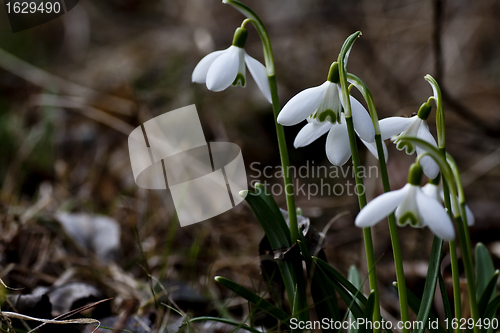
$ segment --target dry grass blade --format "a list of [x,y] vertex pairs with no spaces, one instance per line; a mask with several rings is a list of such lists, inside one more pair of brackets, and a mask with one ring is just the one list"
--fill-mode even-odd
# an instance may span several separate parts
[[5,322],[9,331],[15,332],[11,324],[11,323],[10,319],[6,316],[4,314],[0,308],[0,323],[3,322]]
[[89,99],[95,99],[104,97],[107,100],[108,104],[113,106],[113,111],[125,115],[131,115],[131,111],[134,107],[134,103],[129,100],[115,96],[105,94],[69,81],[49,73],[20,59],[0,48],[0,67],[18,76],[31,83],[41,87],[56,86],[62,91],[71,94],[79,96],[83,96]]
[[70,97],[66,97],[54,95],[43,95],[34,95],[32,98],[32,105],[38,105],[65,108],[75,109],[85,116],[91,119],[106,125],[128,136],[134,128],[127,123],[99,109],[86,105]]
[[[89,318],[85,318],[65,320],[46,319],[38,318],[33,317],[20,314],[13,312],[2,312],[3,316],[9,318],[13,318],[18,319],[35,321],[42,322],[45,324],[93,324],[97,323],[98,325],[96,329],[100,326],[100,322],[98,320]],[[29,333],[33,332],[41,326],[41,325],[33,329],[28,332]]]
[[[111,300],[113,298],[109,298],[107,299],[102,300],[89,304],[85,305],[76,309],[72,310],[53,319],[54,320],[56,320],[66,318],[80,312],[85,311],[101,303]],[[94,331],[98,329],[100,325],[100,322],[94,319],[88,318],[95,321],[91,322],[86,322],[85,321],[85,324],[89,323],[98,323],[98,325]],[[32,332],[40,328],[46,324],[52,322],[42,322],[44,323],[36,327],[32,330],[29,332]],[[84,324],[84,323],[84,322],[80,322],[80,323]]]
[[12,288],[7,286],[1,278],[0,280],[0,284],[2,284],[4,288],[14,291],[18,291],[24,289],[22,288]]

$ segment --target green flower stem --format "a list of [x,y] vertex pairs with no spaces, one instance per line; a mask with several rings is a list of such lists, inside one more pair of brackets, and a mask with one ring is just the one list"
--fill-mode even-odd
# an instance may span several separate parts
[[[349,94],[346,66],[346,57],[356,40],[362,33],[358,31],[347,38],[343,45],[338,58],[340,82],[346,123],[348,131],[350,145],[352,157],[352,163],[355,175],[356,189],[364,188],[363,179],[359,177],[358,170],[360,166],[359,154],[356,143],[356,139],[353,122]],[[370,290],[374,290],[374,301],[373,322],[380,321],[381,317],[380,312],[380,305],[379,292],[377,279],[372,236],[370,228],[363,228],[363,232],[368,272],[369,278]],[[366,205],[367,201],[364,191],[358,191],[358,199],[360,210]],[[380,329],[374,329],[375,333],[380,332]]]
[[[272,101],[272,106],[282,167],[287,207],[289,218],[290,234],[293,245],[297,243],[299,239],[299,232],[295,202],[293,184],[290,176],[289,167],[290,166],[288,152],[285,137],[284,128],[277,121],[277,119],[280,109],[273,54],[270,39],[266,29],[263,23],[253,10],[241,2],[234,0],[224,0],[223,2],[231,5],[248,18],[243,23],[245,26],[250,20],[256,29],[260,37],[262,43],[266,69],[270,86]],[[287,290],[287,295],[294,295],[294,298],[289,297],[294,317],[304,321],[308,321],[308,308],[306,292],[306,283],[302,274],[302,260],[293,261],[293,265],[297,271],[297,283],[294,289],[288,285]],[[296,305],[295,300],[298,302]]]
[[[398,292],[400,305],[401,319],[403,322],[410,321],[409,317],[407,293],[402,256],[396,221],[394,213],[391,213],[388,217],[388,221],[395,265],[397,283],[400,288],[398,288]],[[354,75],[348,73],[347,76],[349,80],[362,94],[368,106],[375,130],[375,139],[378,155],[384,192],[390,192],[390,185],[388,173],[384,155],[383,144],[381,137],[378,117],[371,93],[363,81]],[[409,330],[404,328],[402,332],[409,332]]]
[[283,174],[287,206],[289,216],[289,220],[292,243],[295,244],[299,238],[299,234],[296,210],[293,185],[289,170],[289,159],[284,130],[283,126],[277,122],[277,117],[280,111],[276,79],[274,75],[269,77],[269,80],[273,105],[273,109],[276,131],[278,139],[278,143],[282,167],[284,171]]
[[[450,166],[454,176],[460,203],[460,209],[455,210],[455,219],[460,240],[460,245],[464,263],[471,311],[471,316],[476,323],[479,320],[480,316],[476,295],[476,282],[472,257],[472,251],[465,209],[465,199],[462,185],[457,165],[451,156],[443,152]],[[479,333],[480,331],[479,327],[474,326],[474,332]],[[456,196],[452,197],[456,202]]]
[[[455,218],[460,240],[460,245],[463,258],[464,262],[465,270],[467,281],[467,285],[469,296],[471,311],[471,316],[477,324],[478,320],[479,322],[480,316],[476,296],[475,280],[474,269],[472,259],[472,253],[467,251],[465,231],[463,221],[459,213]],[[480,333],[481,331],[478,326],[474,325],[474,333]]]
[[446,156],[448,163],[450,166],[454,176],[458,194],[460,209],[461,214],[464,227],[467,244],[468,251],[472,254],[472,248],[471,244],[466,211],[465,210],[465,205],[466,205],[464,192],[463,187],[457,165],[455,161],[451,155],[447,153]]
[[228,4],[232,6],[241,13],[249,19],[242,22],[242,27],[244,27],[250,20],[256,29],[261,39],[263,46],[264,58],[268,76],[272,76],[275,74],[275,70],[273,54],[270,39],[265,26],[262,21],[252,9],[239,1],[235,0],[223,0],[223,3]]
[[[452,271],[453,293],[454,298],[455,318],[460,319],[462,318],[461,303],[461,292],[459,272],[458,263],[457,248],[455,240],[449,242],[450,258]],[[444,198],[445,206],[451,219],[453,220],[453,216],[451,207],[450,196],[450,192],[446,181],[443,175],[443,194]],[[439,149],[442,154],[446,155],[445,147]],[[463,332],[459,327],[456,331],[457,333]],[[452,194],[455,198],[456,202],[456,197]]]
[[[405,322],[409,321],[408,303],[407,294],[404,271],[401,249],[398,234],[398,230],[394,213],[391,213],[388,217],[388,221],[392,245],[396,272],[397,284],[402,288],[398,288],[399,300],[400,304],[401,320]],[[383,144],[380,134],[376,134],[375,138],[378,152],[384,192],[390,191],[390,184],[384,155],[383,154]],[[403,327],[402,333],[409,332],[409,330]]]
[[[453,287],[454,307],[455,313],[455,318],[462,318],[461,300],[460,283],[458,263],[457,253],[455,240],[449,242],[450,250],[451,267],[452,271]],[[457,333],[461,332],[461,330],[456,330]]]
[[[375,292],[375,299],[373,315],[373,321],[376,322],[381,320],[380,309],[380,305],[378,285],[377,279],[374,253],[372,236],[370,228],[363,228],[363,232],[367,264],[370,289]],[[352,158],[352,162],[354,170],[356,186],[358,190],[358,200],[360,209],[362,209],[367,203],[366,197],[364,191],[360,191],[359,188],[363,188],[364,186],[362,178],[358,174],[358,170],[360,165],[358,149],[357,149],[352,116],[348,118],[345,118],[348,130],[349,140],[351,148]],[[381,332],[379,330],[374,329],[374,332]]]
[[[280,155],[282,167],[284,171],[283,174],[285,188],[287,207],[289,218],[291,237],[293,243],[295,244],[299,238],[299,234],[294,196],[293,185],[289,171],[289,160],[284,131],[283,127],[277,121],[277,117],[280,111],[279,99],[275,74],[275,70],[274,59],[270,39],[264,24],[254,11],[244,4],[235,0],[224,0],[223,2],[231,5],[249,19],[255,27],[261,39],[263,46],[264,59],[269,81],[272,99],[272,105]],[[246,20],[242,23],[246,25],[250,21]]]
[[[475,279],[469,235],[467,225],[460,215],[460,209],[457,203],[457,196],[456,192],[452,191],[450,199],[450,192],[447,187],[450,185],[443,176],[443,189],[445,202],[445,206],[449,213],[455,212],[455,219],[460,241],[460,245],[465,267],[471,312],[471,316],[477,323],[480,317],[476,298]],[[443,158],[447,161],[447,155],[445,145],[445,117],[442,102],[442,97],[440,88],[436,80],[431,75],[426,75],[425,78],[430,84],[432,88],[435,101],[437,105],[436,120],[438,143],[439,150]],[[447,163],[453,174],[454,185],[460,192],[461,184],[459,175],[455,163]],[[480,329],[475,324],[473,329],[475,333],[479,333]],[[452,210],[452,205],[455,210]],[[457,293],[454,289],[454,294]],[[461,194],[463,195],[463,188]],[[450,242],[450,249],[452,245]]]

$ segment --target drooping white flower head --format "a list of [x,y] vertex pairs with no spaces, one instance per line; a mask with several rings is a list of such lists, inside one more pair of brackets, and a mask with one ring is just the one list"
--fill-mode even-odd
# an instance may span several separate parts
[[[327,81],[319,86],[304,90],[288,101],[279,114],[277,120],[281,125],[288,126],[296,125],[304,120],[309,121],[298,134],[294,142],[295,148],[306,146],[328,132],[326,144],[326,152],[329,160],[333,165],[341,166],[346,163],[351,155],[347,127],[342,109],[342,93],[339,81],[338,63],[334,62],[331,66]],[[361,103],[351,96],[350,97],[353,123],[356,133],[371,152],[378,157],[374,139],[375,133],[372,121],[368,113]],[[387,153],[384,144],[384,153],[387,160]]]
[[[440,187],[432,180],[424,186],[422,188],[422,192],[438,201],[443,202],[444,202],[444,194]],[[467,224],[470,226],[474,225],[475,221],[474,215],[468,206],[469,205],[465,205],[466,216],[467,220]],[[456,211],[453,205],[452,206],[452,211],[455,216],[461,212],[456,212]]]
[[455,232],[453,224],[450,218],[441,204],[440,200],[425,194],[420,186],[422,171],[422,167],[418,164],[413,164],[410,169],[408,183],[401,189],[384,193],[371,201],[360,211],[355,220],[355,225],[359,227],[369,227],[374,225],[390,214],[395,211],[396,218],[398,225],[402,226],[409,224],[413,227],[429,227],[434,234],[444,240],[449,241],[455,239]]
[[239,85],[246,87],[246,65],[259,88],[267,100],[272,103],[271,93],[266,68],[258,61],[247,54],[244,48],[248,32],[245,28],[240,27],[236,29],[234,36],[233,43],[228,49],[213,52],[204,57],[197,65],[192,74],[192,81],[198,83],[205,83],[208,89],[216,92],[224,90],[232,85],[235,86]]
[[[415,137],[427,142],[436,147],[438,145],[429,130],[427,119],[431,110],[430,104],[424,103],[421,107],[417,115],[409,118],[401,117],[391,117],[380,120],[380,128],[382,140],[385,140],[391,138],[396,145],[397,149],[401,150],[405,150],[407,154],[411,155],[416,151],[418,155],[426,151],[418,146],[416,147],[409,143],[400,141],[399,138],[404,136]],[[435,161],[429,156],[424,156],[420,162],[422,166],[424,174],[430,179],[436,178],[439,172],[439,167]]]

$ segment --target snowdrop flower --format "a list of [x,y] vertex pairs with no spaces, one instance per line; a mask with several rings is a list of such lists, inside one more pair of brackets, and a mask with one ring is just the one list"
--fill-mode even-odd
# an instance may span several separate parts
[[216,92],[224,90],[232,85],[235,86],[240,85],[245,88],[246,82],[246,65],[255,80],[259,88],[269,102],[272,103],[271,93],[266,68],[258,61],[247,54],[243,48],[248,34],[245,28],[240,27],[236,29],[232,45],[228,49],[213,52],[204,57],[197,65],[192,74],[192,81],[198,83],[205,83],[208,89]]
[[[437,147],[437,144],[429,130],[427,119],[431,110],[431,106],[429,103],[425,103],[421,106],[417,115],[409,118],[401,117],[391,117],[380,120],[380,128],[382,140],[385,140],[391,138],[396,145],[397,149],[401,150],[405,149],[406,153],[410,155],[415,152],[415,147],[409,143],[400,141],[399,138],[403,136],[416,137]],[[422,166],[424,174],[430,179],[436,178],[439,172],[439,167],[435,161],[429,156],[424,156],[420,162]],[[417,146],[416,149],[418,155],[426,151],[425,150]]]
[[[422,192],[427,195],[442,203],[443,201],[444,203],[444,194],[443,192],[438,185],[439,180],[431,180],[423,187],[422,188]],[[470,226],[474,225],[475,219],[473,214],[468,205],[465,205],[466,216],[467,220],[467,224]],[[456,212],[452,205],[452,211],[454,215],[456,215],[461,212]]]
[[409,224],[413,227],[429,227],[434,234],[444,240],[449,241],[455,239],[455,233],[453,223],[441,203],[439,199],[426,195],[420,187],[420,183],[422,175],[422,167],[418,164],[413,164],[410,169],[408,183],[401,189],[384,193],[371,201],[360,211],[355,220],[355,225],[362,228],[373,226],[395,210],[396,219],[399,226],[403,226]]
[[[319,86],[304,90],[288,101],[279,114],[277,120],[281,124],[285,126],[296,125],[304,120],[308,122],[298,134],[294,142],[295,148],[306,146],[328,132],[326,144],[326,153],[329,160],[333,165],[341,166],[346,163],[351,155],[348,133],[344,113],[341,113],[342,105],[342,93],[339,81],[338,63],[334,62],[331,66],[327,81]],[[353,124],[356,132],[362,141],[374,155],[378,156],[374,139],[375,131],[369,114],[359,101],[350,96]],[[383,153],[387,159],[387,153],[385,148]]]

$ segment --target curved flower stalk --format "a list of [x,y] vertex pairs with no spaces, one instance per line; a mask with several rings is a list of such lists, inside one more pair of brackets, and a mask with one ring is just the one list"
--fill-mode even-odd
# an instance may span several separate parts
[[[384,192],[390,192],[390,187],[389,178],[386,164],[387,156],[387,148],[381,138],[379,122],[375,105],[370,91],[364,82],[355,75],[348,73],[347,76],[347,80],[352,86],[356,87],[366,101],[368,108],[375,130],[375,141],[377,148],[377,152],[379,156],[379,160],[381,176]],[[393,253],[398,289],[399,301],[401,317],[401,321],[405,322],[409,321],[408,302],[401,249],[398,233],[395,215],[393,214],[389,214],[388,219],[388,223]],[[407,333],[410,331],[403,327],[402,333]]]
[[[342,104],[344,107],[345,121],[346,123],[352,157],[352,165],[355,172],[355,180],[356,186],[364,186],[362,177],[360,177],[358,172],[360,167],[359,155],[356,143],[356,133],[354,125],[352,109],[350,100],[346,66],[349,55],[354,43],[362,33],[358,31],[349,36],[343,44],[337,60],[339,64],[339,80],[342,93]],[[380,304],[380,297],[377,278],[376,267],[376,263],[374,253],[373,240],[370,228],[362,228],[363,236],[365,247],[366,260],[368,272],[368,277],[370,289],[374,291],[374,308],[372,316],[373,322],[381,321]],[[358,193],[358,202],[361,209],[366,206],[367,201],[365,193]],[[383,154],[383,149],[381,145],[381,140],[378,140],[379,153]],[[375,328],[374,333],[382,332],[380,329]],[[380,163],[385,163],[383,158]]]
[[435,235],[444,240],[449,241],[455,239],[455,232],[452,221],[438,199],[425,194],[420,187],[420,183],[422,175],[422,167],[415,162],[410,168],[408,183],[401,189],[385,193],[377,197],[361,210],[355,221],[356,226],[365,228],[372,226],[379,222],[385,217],[394,211],[395,213],[398,225],[402,226],[409,224],[413,227],[429,227]]
[[[339,78],[338,63],[334,62],[330,69],[327,81],[319,86],[304,90],[292,98],[283,108],[279,114],[277,119],[280,124],[287,126],[296,125],[304,120],[308,122],[300,131],[294,141],[295,148],[306,146],[328,132],[326,144],[326,153],[329,160],[333,165],[343,166],[351,156],[348,132],[344,114],[342,111],[343,101]],[[353,97],[349,95],[351,107],[353,122],[356,133],[365,145],[374,156],[378,157],[375,141],[375,131],[369,114],[362,104]],[[388,153],[384,151],[386,159]]]
[[246,86],[246,65],[259,88],[267,100],[272,104],[271,92],[266,69],[261,63],[247,54],[244,48],[248,33],[244,27],[238,27],[235,32],[232,45],[228,49],[213,52],[204,57],[197,65],[192,74],[192,81],[198,83],[205,83],[208,89],[216,92],[224,90],[230,86]]
[[[436,147],[438,147],[436,141],[430,132],[427,122],[432,106],[427,102],[420,107],[417,115],[409,118],[403,117],[391,117],[380,120],[380,127],[382,140],[391,139],[396,145],[397,149],[401,150],[405,150],[407,154],[412,155],[416,149],[417,155],[419,155],[425,152],[420,146],[415,146],[409,142],[400,140],[401,137],[415,137],[427,142]],[[436,162],[429,156],[426,156],[419,161],[423,169],[424,174],[430,179],[436,178],[439,172],[439,168]]]

